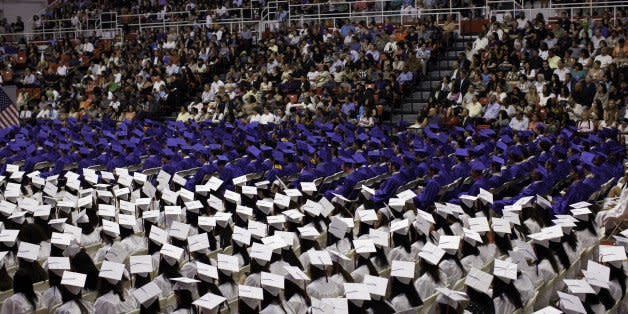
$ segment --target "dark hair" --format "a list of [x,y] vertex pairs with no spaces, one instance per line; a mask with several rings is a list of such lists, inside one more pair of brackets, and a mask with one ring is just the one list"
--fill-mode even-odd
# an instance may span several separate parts
[[140,306],[140,314],[150,314],[162,312],[161,311],[158,301],[154,301],[147,307],[145,307],[142,303]]
[[6,270],[6,266],[2,266],[0,269],[0,291],[6,291],[12,288],[13,286],[13,280]]
[[94,264],[92,259],[86,252],[82,250],[74,256],[71,260],[71,264],[74,271],[87,275],[86,283],[85,284],[85,288],[91,290],[96,290],[98,287],[98,275],[99,271]]
[[420,268],[419,272],[419,276],[421,276],[426,273],[437,283],[441,282],[440,274],[440,270],[438,266],[437,265],[433,265],[426,261],[422,258],[420,258],[419,263]]
[[143,287],[145,285],[151,282],[151,280],[150,275],[142,276],[138,274],[135,275],[134,287],[137,288]]
[[160,274],[162,274],[168,279],[174,278],[176,277],[180,277],[179,268],[179,264],[177,261],[174,265],[170,265],[165,259],[165,257],[161,257],[160,260],[158,269]]
[[178,289],[180,290],[175,290],[175,294],[177,298],[177,310],[180,309],[189,309],[194,313],[195,313],[195,309],[192,305],[193,299],[192,292],[186,289]]
[[500,294],[505,295],[508,300],[517,308],[522,308],[523,304],[520,293],[514,285],[514,281],[510,281],[509,283],[504,282],[501,278],[495,276],[493,282],[493,291],[496,291],[498,295]]
[[102,296],[112,291],[121,299],[119,300],[123,302],[125,301],[123,288],[121,286],[121,282],[120,280],[117,284],[113,284],[110,282],[105,278],[98,277],[98,282],[98,287],[97,285],[98,296]]
[[416,307],[422,305],[423,303],[422,299],[421,299],[411,281],[409,284],[405,284],[397,279],[395,276],[390,279],[391,289],[391,299],[401,294],[405,294],[409,302],[412,307]]
[[33,283],[30,279],[30,275],[23,269],[20,269],[14,274],[13,287],[14,294],[20,293],[24,294],[24,295],[27,300],[32,306],[34,310],[38,309],[36,303],[38,298],[34,291],[33,287]]
[[21,259],[18,259],[19,266],[19,270],[22,270],[26,272],[33,283],[39,282],[47,280],[47,274],[46,272],[37,261],[31,262]]

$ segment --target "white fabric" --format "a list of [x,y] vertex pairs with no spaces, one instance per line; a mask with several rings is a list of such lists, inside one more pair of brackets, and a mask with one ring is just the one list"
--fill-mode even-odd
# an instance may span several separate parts
[[[31,312],[35,310],[31,304],[26,298],[24,294],[18,293],[13,295],[4,301],[0,310],[0,314],[9,314],[26,313]],[[36,292],[37,299],[36,304],[37,308],[41,307],[42,305],[41,301],[42,299],[40,294]]]

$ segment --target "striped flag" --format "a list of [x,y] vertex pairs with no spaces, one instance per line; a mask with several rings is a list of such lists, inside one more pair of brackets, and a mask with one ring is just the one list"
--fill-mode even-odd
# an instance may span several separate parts
[[1,87],[0,89],[0,128],[8,128],[19,124],[19,113],[16,106],[4,91]]

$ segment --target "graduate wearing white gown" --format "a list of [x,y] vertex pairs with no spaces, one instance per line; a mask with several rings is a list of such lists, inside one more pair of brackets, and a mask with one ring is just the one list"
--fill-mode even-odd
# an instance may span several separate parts
[[0,314],[15,314],[28,313],[32,312],[38,308],[43,306],[41,295],[35,291],[37,302],[35,303],[36,307],[35,309],[23,293],[17,293],[13,295],[4,301],[0,310]]

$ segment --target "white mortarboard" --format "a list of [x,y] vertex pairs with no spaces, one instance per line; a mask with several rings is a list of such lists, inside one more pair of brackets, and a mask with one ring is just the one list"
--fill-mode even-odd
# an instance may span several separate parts
[[503,213],[502,218],[506,219],[507,220],[513,225],[520,225],[520,213],[515,211],[507,211],[505,210],[501,213]]
[[586,221],[589,219],[589,215],[592,213],[590,209],[586,207],[582,207],[580,208],[575,208],[571,209],[571,213],[572,213],[574,217],[580,220]]
[[416,195],[412,190],[408,189],[397,194],[397,198],[404,200],[404,202],[405,202],[414,198]]
[[460,246],[460,242],[461,238],[460,236],[454,236],[442,235],[441,237],[440,235],[438,247],[441,249],[445,250],[447,253],[451,254],[455,254],[458,250]]
[[[572,228],[576,227],[576,225],[574,221],[570,219],[560,218],[556,219],[552,219],[552,221],[555,225],[560,226],[565,234],[566,234],[570,233]],[[574,219],[576,219],[571,216],[568,216]]]
[[241,217],[244,220],[248,220],[248,218],[253,216],[253,209],[249,207],[242,205],[238,204],[236,208],[236,212],[240,218]]
[[26,242],[20,242],[18,249],[17,256],[19,258],[21,258],[27,261],[32,262],[36,261],[39,255],[40,245]]
[[239,270],[238,258],[236,256],[221,254],[220,252],[217,256],[217,268],[223,271],[227,271],[229,273],[234,272],[238,272]]
[[208,205],[212,208],[219,212],[224,211],[224,205],[223,200],[219,198],[213,194],[210,194],[208,201]]
[[80,242],[82,235],[82,229],[79,227],[65,223],[61,229],[64,233],[68,233],[73,235],[75,240],[80,243]]
[[187,181],[186,180],[184,177],[176,173],[175,173],[172,178],[173,183],[177,184],[181,186],[185,186]]
[[592,206],[593,205],[585,201],[583,201],[573,204],[570,205],[571,208],[579,208]]
[[[38,175],[36,175],[31,177],[31,181],[36,187],[40,188],[44,186],[45,186],[46,182],[44,178],[42,178]],[[29,175],[30,177],[30,174]],[[67,183],[66,184],[67,186]]]
[[131,214],[131,215],[135,215],[136,211],[136,208],[134,203],[123,200],[120,200],[119,203],[119,208],[122,213]]
[[137,222],[137,221],[134,215],[120,214],[118,216],[118,221],[119,225],[127,229],[132,229],[136,226]]
[[353,244],[355,249],[355,252],[359,254],[364,254],[368,255],[368,254],[376,252],[375,246],[372,240],[368,239],[363,239],[361,240],[353,240]]
[[371,297],[367,285],[362,283],[344,283],[344,289],[345,297],[350,300],[355,301],[366,301],[371,299]]
[[596,292],[591,286],[585,279],[563,279],[563,281],[566,285],[568,289],[569,292],[578,295],[592,294],[596,294]]
[[73,235],[68,233],[64,233],[52,232],[51,239],[51,244],[53,244],[63,249],[71,244],[72,240],[74,240],[74,236]]
[[311,264],[323,269],[327,266],[331,266],[333,264],[332,261],[331,257],[328,251],[322,250],[310,250],[308,252]]
[[338,216],[334,216],[331,218],[331,222],[328,227],[328,233],[330,233],[337,238],[340,239],[344,238],[346,233],[350,231],[351,227],[347,225],[347,223],[343,220],[337,217]]
[[559,310],[554,307],[550,306],[547,306],[533,313],[534,314],[562,314],[563,312]]
[[6,216],[7,216],[11,215],[16,209],[18,207],[14,204],[6,200],[2,200],[0,203],[0,212]]
[[216,225],[216,221],[215,217],[211,216],[212,217],[204,216],[199,216],[198,219],[198,225],[200,229],[207,231],[211,231]]
[[170,205],[174,205],[177,203],[178,195],[177,193],[169,190],[163,190],[161,199],[165,202]]
[[398,260],[393,260],[391,265],[391,269],[390,276],[393,277],[397,277],[401,281],[406,284],[410,282],[414,278],[415,272],[415,262],[402,261]]
[[221,227],[225,227],[231,222],[231,218],[232,214],[227,212],[218,212],[214,215],[217,224],[218,223]]
[[481,234],[485,232],[489,232],[491,230],[490,229],[487,218],[485,217],[476,217],[474,218],[469,218],[468,220],[469,228],[472,230],[477,232]]
[[549,247],[549,242],[550,240],[554,241],[561,238],[563,234],[561,226],[553,226],[551,227],[547,227],[540,230],[542,231],[528,235],[534,242],[539,244],[545,247]]
[[288,275],[287,278],[298,282],[299,281],[309,281],[310,279],[305,272],[298,267],[289,265],[284,265],[283,267],[285,271],[286,271]]
[[72,180],[68,180],[65,185],[68,188],[72,190],[77,191],[80,189],[80,181]]
[[165,206],[164,209],[164,214],[168,216],[175,217],[182,215],[182,209],[180,206],[172,205],[170,206]]
[[266,219],[268,224],[278,229],[281,229],[286,220],[285,216],[280,214],[281,215],[277,215],[267,216]]
[[466,277],[465,284],[470,287],[491,297],[492,297],[492,291],[490,288],[493,279],[493,275],[482,271],[474,267],[470,269],[470,270]]
[[298,198],[302,196],[302,193],[297,189],[287,189],[284,191],[286,195],[290,197],[291,201],[295,201],[295,203],[298,199]]
[[87,278],[86,274],[79,273],[66,270],[63,274],[61,280],[61,284],[65,286],[70,292],[76,295],[79,293],[84,286]]
[[312,201],[313,200],[308,199],[305,204],[301,206],[301,210],[313,217],[318,217],[321,213],[321,209],[322,207],[320,203]]
[[120,228],[118,223],[106,220],[102,220],[103,227],[102,227],[104,232],[111,236],[116,237],[120,234]]
[[361,210],[357,210],[356,212],[356,216],[358,220],[365,223],[372,224],[376,221],[378,220],[377,213],[372,209],[363,209]]
[[141,191],[148,197],[150,198],[154,198],[157,190],[153,185],[151,182],[146,182],[143,186]]
[[432,214],[419,209],[415,210],[417,211],[416,220],[424,220],[431,224],[434,224],[435,222],[435,221]]
[[168,234],[165,230],[160,228],[157,226],[152,226],[151,229],[149,236],[149,239],[158,244],[162,245],[167,243],[168,238]]
[[586,280],[591,286],[603,288],[609,288],[610,273],[610,267],[597,263],[593,261],[589,260],[588,262],[587,269],[582,271]]
[[58,187],[54,184],[50,182],[46,182],[45,186],[44,187],[44,193],[52,197],[55,197],[57,193],[58,189]]
[[625,248],[623,246],[603,245],[599,245],[599,257],[601,262],[608,262],[616,266],[620,265],[623,261],[627,259]]
[[509,234],[512,232],[510,223],[507,219],[494,217],[491,220],[493,231],[502,236],[505,234]]
[[[92,207],[93,199],[91,195],[87,195],[78,199],[77,206],[81,208],[85,208],[87,207],[91,208]],[[69,205],[71,205],[70,203]]]
[[276,231],[273,236],[269,236],[262,238],[262,242],[266,245],[270,247],[271,247],[274,252],[279,253],[282,248],[286,247],[291,245],[290,241],[291,240],[282,238]]
[[11,173],[18,171],[19,171],[19,165],[15,164],[7,164],[6,167],[6,172]]
[[125,260],[128,254],[128,249],[122,242],[118,241],[117,241],[113,243],[113,244],[107,251],[105,257],[106,260],[118,263],[124,263]]
[[241,175],[243,176],[236,177],[232,179],[233,184],[236,185],[241,186],[239,185],[244,185],[248,180],[246,175]]
[[96,193],[99,199],[106,201],[108,201],[112,199],[113,198],[113,194],[110,191],[106,190],[97,190]]
[[153,302],[157,301],[162,292],[158,285],[153,281],[152,281],[138,289],[133,290],[133,295],[137,301],[145,307],[149,307]]
[[48,258],[48,269],[52,271],[59,276],[62,276],[64,271],[66,270],[70,270],[71,266],[69,257],[56,257],[52,256]]
[[473,204],[478,198],[477,196],[467,195],[460,195],[459,198],[466,206],[471,207]]
[[409,229],[409,221],[408,219],[404,219],[402,220],[398,220],[392,221],[390,228],[390,232],[392,233],[407,234],[407,233]]
[[142,212],[142,218],[145,220],[151,221],[155,223],[156,223],[159,218],[160,214],[160,211],[158,210],[150,210]]
[[238,226],[234,226],[233,230],[232,239],[241,245],[244,245],[249,246],[251,241],[251,233],[246,229],[242,228]]
[[405,205],[405,201],[404,199],[396,198],[390,198],[388,204],[388,206],[399,212],[402,211]]
[[474,245],[478,242],[483,244],[483,240],[480,234],[472,230],[463,227],[463,236],[464,240],[468,242],[472,245]]
[[125,269],[125,265],[120,263],[116,263],[106,260],[102,262],[100,271],[98,276],[107,279],[110,283],[114,284],[121,280]]
[[328,217],[330,214],[335,208],[333,204],[328,200],[324,197],[323,197],[318,201],[320,205],[321,203],[321,215],[324,217]]
[[199,278],[205,281],[210,281],[213,279],[217,279],[219,278],[218,271],[217,267],[215,266],[196,261],[196,267]]
[[275,196],[273,203],[282,208],[288,208],[291,200],[289,196],[280,193],[276,193]]
[[135,200],[135,206],[143,210],[147,209],[151,202],[151,198],[139,198]]
[[99,204],[98,209],[98,213],[97,211],[98,216],[107,217],[112,218],[110,217],[115,217],[116,213],[115,208],[113,205],[103,204]]
[[531,205],[530,203],[534,197],[535,196],[525,196],[527,197],[523,197],[517,200],[514,205],[516,205],[520,207],[520,208],[525,207],[530,207]]
[[277,291],[280,289],[284,289],[285,279],[284,275],[275,274],[267,272],[262,271],[261,274],[261,286],[266,289],[270,291],[270,292]]
[[561,309],[567,313],[579,313],[586,314],[587,312],[584,307],[581,301],[577,296],[559,291],[556,291],[560,299],[559,302]]
[[232,203],[239,204],[240,204],[241,200],[241,196],[240,194],[230,190],[225,190],[224,193],[225,200],[226,200]]
[[351,201],[342,195],[341,194],[333,193],[332,192],[333,197],[331,201],[333,203],[337,203],[341,205],[342,206]]
[[153,268],[152,257],[149,255],[135,255],[129,257],[130,271],[131,274],[147,274],[152,272]]
[[191,200],[193,201],[188,201],[184,204],[186,208],[187,211],[198,214],[201,208],[202,210],[203,206],[201,202],[197,200]]
[[256,207],[262,212],[265,214],[268,214],[273,208],[274,204],[272,200],[268,199],[261,199],[263,200],[258,200],[256,203]]
[[[126,198],[131,192],[128,187],[123,187],[125,188],[118,189],[114,189],[113,192],[114,196],[117,198],[125,197],[126,200]],[[131,180],[129,176],[129,181]]]
[[480,188],[478,196],[478,198],[482,200],[491,204],[493,203],[493,194],[486,190],[482,188]]
[[530,242],[525,242],[521,241],[517,243],[517,246],[514,251],[520,251],[525,259],[531,261],[536,261],[537,259],[536,254]]
[[308,240],[316,240],[316,238],[321,235],[320,234],[313,225],[309,225],[302,227],[298,227],[297,229],[299,232],[300,238]]
[[493,271],[493,275],[503,279],[507,282],[511,280],[517,280],[517,264],[506,261],[495,259],[494,264]]
[[266,236],[268,227],[265,223],[257,221],[252,220],[248,220],[248,224],[247,228],[253,237],[260,239]]
[[143,185],[147,180],[147,175],[144,174],[140,172],[136,171],[133,175],[133,180],[137,183],[141,185]]
[[171,177],[171,175],[162,169],[161,169],[158,174],[157,177],[157,182],[162,183],[167,183],[170,181]]
[[193,302],[193,305],[195,305],[210,312],[215,311],[217,311],[217,308],[227,300],[226,298],[219,295],[213,294],[209,291],[208,293]]
[[469,299],[466,293],[461,291],[452,290],[444,287],[439,287],[435,290],[441,294],[437,298],[437,302],[444,304],[449,304],[457,308],[457,303],[468,301]]
[[187,239],[190,231],[190,225],[177,221],[172,221],[170,228],[168,228],[168,235],[173,238],[175,238],[179,240],[183,240],[183,241]]
[[387,232],[382,230],[370,228],[368,238],[373,241],[374,244],[380,246],[385,247],[389,247],[389,242],[390,234]]
[[195,252],[204,250],[208,249],[210,245],[209,242],[207,233],[199,233],[201,234],[194,235],[187,238],[188,246],[190,252]]
[[346,298],[322,298],[322,300],[312,299],[312,314],[348,314],[348,302]]
[[384,297],[386,293],[388,285],[388,278],[383,278],[383,277],[368,275],[368,274],[364,276],[363,282],[367,287],[370,294],[375,296]]
[[343,263],[347,263],[352,261],[352,259],[347,256],[339,251],[333,248],[329,248],[328,251],[333,262],[335,262],[341,265],[343,265]]
[[26,211],[15,211],[7,218],[10,219],[14,222],[21,225],[22,224],[24,223],[25,219]]
[[241,187],[242,191],[242,194],[246,196],[253,197],[257,195],[257,187],[251,186],[243,186]]
[[541,207],[546,209],[547,208],[551,207],[551,202],[540,195],[537,194],[536,197],[536,203]]
[[293,222],[299,223],[304,216],[301,212],[296,209],[291,209],[289,210],[283,211],[282,214],[289,220]]
[[255,308],[259,301],[263,300],[263,289],[258,287],[244,285],[240,284],[238,287],[238,297],[244,301],[250,308]]
[[427,242],[424,246],[419,253],[419,257],[423,258],[425,261],[433,265],[438,265],[438,264],[446,252],[442,249],[438,247],[430,242]]
[[160,254],[164,256],[166,261],[171,265],[173,265],[177,262],[180,262],[183,257],[184,251],[184,249],[177,246],[166,243],[161,247]]
[[257,242],[254,242],[251,247],[250,250],[250,254],[249,252],[250,257],[255,259],[259,261],[263,264],[270,261],[272,256],[273,250],[272,248],[264,244],[261,244]]
[[270,183],[268,180],[265,180],[255,183],[255,186],[260,189],[266,189]]
[[301,190],[305,193],[309,194],[310,195],[317,191],[317,188],[314,182],[300,182],[301,186]]
[[211,192],[212,190],[211,186],[209,184],[206,184],[202,185],[196,185],[195,188],[195,192],[199,194],[204,196]]

